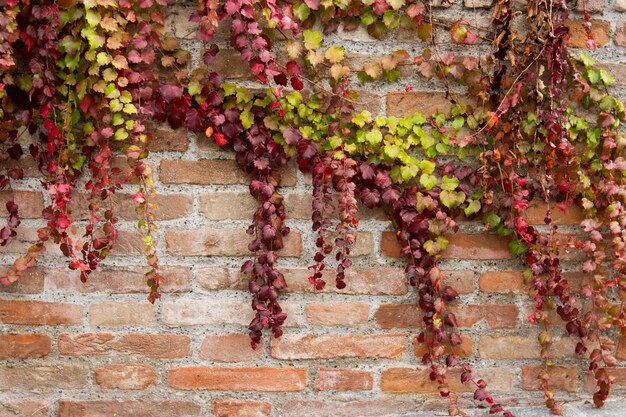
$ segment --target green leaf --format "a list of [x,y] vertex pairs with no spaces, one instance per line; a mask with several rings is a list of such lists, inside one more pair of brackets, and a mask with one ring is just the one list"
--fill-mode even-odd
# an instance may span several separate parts
[[453,121],[452,123],[452,127],[456,130],[458,131],[459,130],[463,127],[465,123],[465,119],[461,116],[456,116]]
[[423,160],[419,162],[419,168],[423,173],[428,174],[432,174],[436,168],[436,164],[434,162],[427,160]]
[[579,61],[587,68],[588,68],[592,67],[595,63],[595,62],[586,51],[581,51],[579,58]]
[[371,114],[369,111],[365,110],[355,115],[352,120],[353,123],[360,127],[364,127],[365,124],[371,122]]
[[368,142],[373,145],[380,143],[382,140],[382,133],[378,130],[376,129],[366,133],[365,137]]
[[310,8],[303,2],[299,2],[293,5],[293,10],[294,14],[300,21],[301,22],[305,21],[309,16],[310,12]]
[[188,91],[191,96],[194,96],[201,93],[202,89],[202,86],[198,81],[194,80],[189,83],[187,87]]
[[405,182],[415,178],[418,172],[418,170],[417,166],[413,165],[405,165],[400,168],[401,177]]
[[127,131],[123,128],[122,128],[115,130],[114,139],[117,140],[125,140],[129,136]]
[[508,247],[510,253],[514,256],[518,256],[526,252],[528,248],[526,244],[517,239],[514,239],[509,242]]
[[241,123],[242,121],[242,125],[246,130],[248,129],[253,125],[254,121],[254,117],[252,113],[251,114],[248,110],[244,110],[246,111],[241,112],[240,117]]
[[394,159],[398,157],[400,153],[400,149],[398,146],[392,145],[385,145],[384,148],[384,152],[389,158]]
[[456,189],[457,188],[459,184],[459,180],[455,177],[443,176],[442,178],[442,182],[441,189],[444,190],[452,191]]
[[480,201],[476,200],[469,200],[469,204],[468,205],[464,210],[465,215],[468,217],[480,211],[481,205]]
[[439,194],[439,199],[445,207],[452,209],[457,207],[464,202],[466,197],[464,193],[460,191],[457,192],[449,190],[444,190]]
[[436,186],[438,181],[436,176],[424,173],[420,176],[420,183],[424,188],[426,191],[430,190],[434,187]]
[[501,219],[494,211],[490,211],[490,212],[485,213],[483,217],[483,222],[488,225],[492,227],[492,228],[498,226],[499,223],[500,225]]
[[224,92],[224,96],[227,97],[232,95],[236,95],[237,89],[236,85],[231,83],[226,82],[221,85],[221,87]]
[[308,29],[303,32],[304,44],[307,49],[312,50],[318,49],[321,45],[323,37],[319,32]]
[[344,60],[344,48],[339,46],[334,46],[326,50],[325,54],[325,58],[332,63],[338,63]]

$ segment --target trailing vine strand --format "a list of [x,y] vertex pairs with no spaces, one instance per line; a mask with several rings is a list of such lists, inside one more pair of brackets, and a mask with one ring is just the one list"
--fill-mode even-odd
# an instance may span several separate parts
[[[248,231],[253,258],[241,266],[248,277],[255,316],[249,327],[253,348],[260,342],[265,327],[280,338],[286,315],[280,307],[280,292],[287,284],[277,265],[288,230],[279,169],[292,160],[313,179],[312,228],[318,238],[309,280],[316,290],[324,288],[327,258],[335,270],[336,288],[345,288],[351,248],[356,239],[358,205],[385,210],[406,259],[406,277],[416,290],[423,321],[418,341],[428,347],[422,359],[442,396],[450,399],[449,415],[465,415],[447,381],[449,368],[460,368],[460,382],[474,384],[474,400],[488,404],[490,414],[513,415],[487,392],[487,381],[474,378],[471,367],[450,351],[462,342],[449,304],[459,297],[437,265],[460,218],[484,222],[484,230],[510,238],[509,252],[525,260],[534,308],[528,319],[540,325],[539,340],[544,367],[540,374],[547,408],[560,415],[563,408],[550,387],[551,309],[557,313],[597,383],[593,401],[600,408],[611,391],[610,367],[615,366],[613,328],[626,335],[626,210],[624,104],[608,93],[613,78],[584,52],[575,57],[567,47],[570,1],[530,0],[522,10],[510,0],[498,0],[493,8],[490,28],[462,19],[452,22],[439,18],[429,1],[397,0],[200,0],[190,20],[198,24],[198,38],[206,44],[201,67],[188,70],[189,53],[163,31],[167,0],[64,0],[59,2],[4,0],[0,4],[0,159],[21,160],[27,145],[43,176],[42,185],[52,202],[41,213],[47,224],[38,230],[38,239],[0,280],[8,286],[44,252],[47,243],[56,243],[84,282],[113,249],[118,233],[110,197],[126,183],[133,183],[148,267],[149,301],[156,301],[162,281],[156,252],[152,173],[145,161],[150,135],[148,118],[200,134],[233,151],[238,166],[250,176],[250,193],[259,202]],[[362,102],[350,84],[399,80],[406,66],[414,66],[420,78],[442,84],[451,103],[450,112],[385,117],[354,109]],[[347,65],[343,47],[326,45],[324,35],[342,29],[347,32],[362,27],[375,39],[395,30],[408,31],[427,46],[418,57],[397,50],[356,70]],[[220,48],[212,41],[221,25],[228,25],[231,44],[266,90],[252,89],[225,82],[225,75],[211,70]],[[583,252],[582,270],[589,278],[580,295],[591,303],[583,310],[563,274],[563,252]],[[563,234],[554,220],[554,213],[575,205],[583,208],[582,235]],[[490,41],[490,52],[485,56],[464,56],[444,51],[437,41],[443,29],[449,32],[450,42],[459,47]],[[17,203],[7,202],[8,222],[0,231],[0,244],[4,246],[17,236],[20,221]],[[83,236],[75,232],[73,206],[81,191],[88,192],[88,216]],[[531,226],[525,212],[534,198],[548,203],[544,226]],[[20,168],[8,168],[0,177],[0,190],[25,176]],[[131,167],[127,176],[114,162],[114,153],[121,148]],[[589,14],[583,11],[589,49],[595,48]],[[513,18],[526,16],[524,30],[514,29]],[[33,136],[33,143],[24,143],[25,132]],[[277,44],[287,57],[274,54]]]

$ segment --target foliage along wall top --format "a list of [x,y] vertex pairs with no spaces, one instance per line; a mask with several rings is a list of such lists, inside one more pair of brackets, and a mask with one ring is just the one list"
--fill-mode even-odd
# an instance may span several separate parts
[[[351,267],[350,250],[356,238],[358,204],[385,210],[406,256],[406,277],[416,288],[424,326],[418,340],[428,346],[423,358],[441,395],[450,399],[449,415],[464,415],[446,381],[447,369],[461,367],[461,380],[475,382],[474,398],[489,405],[491,414],[513,415],[487,393],[487,381],[473,379],[471,367],[448,351],[460,342],[455,317],[445,306],[459,295],[444,283],[438,261],[459,216],[484,222],[485,229],[510,238],[509,252],[524,259],[534,310],[529,319],[544,328],[539,337],[545,369],[540,375],[547,407],[559,415],[561,408],[549,386],[550,351],[549,310],[555,309],[598,383],[593,402],[601,407],[611,388],[607,368],[615,365],[611,335],[626,331],[625,212],[624,104],[607,92],[613,78],[585,53],[573,57],[566,47],[570,34],[566,23],[572,1],[538,0],[526,2],[525,8],[506,0],[495,2],[490,27],[479,28],[462,19],[452,22],[440,20],[430,1],[394,0],[200,0],[191,21],[198,23],[197,37],[206,43],[202,67],[188,70],[189,53],[163,34],[167,0],[62,0],[58,2],[3,0],[0,7],[0,143],[3,160],[20,159],[25,151],[35,158],[44,177],[42,185],[53,201],[42,213],[48,225],[38,230],[39,239],[0,280],[6,286],[18,280],[20,272],[33,265],[47,243],[58,244],[71,269],[80,271],[84,281],[108,254],[117,237],[116,216],[107,201],[126,182],[139,184],[135,199],[144,236],[151,302],[159,298],[160,277],[153,233],[156,229],[150,168],[145,162],[150,134],[145,121],[158,120],[202,134],[234,152],[239,167],[251,175],[250,192],[259,202],[249,229],[251,259],[243,263],[256,315],[249,327],[253,347],[266,327],[278,338],[286,316],[278,301],[286,280],[275,265],[287,234],[279,168],[292,159],[313,178],[313,213],[311,225],[318,237],[309,281],[317,290],[327,285],[322,278],[325,268],[334,268],[337,288],[345,287],[345,270]],[[404,65],[416,65],[423,80],[437,80],[448,92],[464,90],[463,100],[452,100],[451,112],[389,118],[354,109],[360,100],[351,89],[351,83],[397,81]],[[345,63],[345,49],[326,43],[324,34],[363,27],[375,39],[400,26],[427,45],[422,54],[413,58],[405,51],[394,51],[353,73]],[[249,89],[226,82],[224,74],[213,72],[211,63],[220,50],[211,40],[221,25],[229,29],[231,44],[266,90]],[[592,301],[589,311],[580,311],[561,272],[561,255],[570,249],[583,252],[582,270],[590,277],[581,294]],[[575,204],[583,209],[582,235],[560,240],[551,214]],[[81,237],[71,233],[73,194],[84,176],[90,215]],[[492,40],[488,55],[477,57],[441,52],[436,40],[443,30],[459,48],[487,38]],[[524,211],[534,197],[550,203],[543,228],[528,225]],[[0,231],[0,245],[13,240],[20,221],[18,205],[7,202],[8,222]],[[7,188],[24,174],[15,164],[0,177],[0,188]],[[129,175],[111,163],[116,149],[122,148],[131,168]],[[588,48],[594,48],[590,16],[584,11]],[[21,146],[20,136],[27,131],[37,138],[26,150]],[[288,53],[286,60],[275,55],[276,43]],[[515,31],[514,19],[525,19],[523,32]]]

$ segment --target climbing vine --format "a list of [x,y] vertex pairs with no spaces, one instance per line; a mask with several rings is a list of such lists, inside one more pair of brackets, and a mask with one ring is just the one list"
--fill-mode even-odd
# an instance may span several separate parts
[[[461,381],[475,384],[474,399],[489,405],[491,414],[513,415],[487,393],[487,382],[474,378],[471,367],[449,351],[461,342],[454,314],[446,306],[459,297],[437,265],[460,216],[484,222],[484,229],[510,238],[509,251],[524,260],[534,308],[528,319],[544,328],[539,335],[545,370],[540,373],[546,406],[559,415],[563,409],[550,388],[550,311],[555,309],[597,383],[594,404],[602,406],[611,388],[608,368],[615,365],[613,334],[626,331],[626,230],[625,137],[620,125],[626,116],[623,103],[608,93],[613,78],[584,52],[575,57],[567,47],[570,1],[534,0],[517,10],[512,1],[497,0],[489,27],[479,27],[463,19],[452,21],[438,18],[429,1],[397,0],[200,0],[191,18],[206,46],[201,67],[188,70],[189,53],[163,32],[167,0],[63,0],[58,2],[2,0],[0,11],[0,158],[18,160],[27,152],[37,161],[50,202],[42,213],[47,225],[38,230],[38,239],[0,280],[8,286],[45,251],[45,243],[55,243],[84,282],[108,255],[118,236],[111,196],[126,183],[136,184],[135,202],[149,266],[146,276],[152,303],[159,297],[160,276],[154,238],[155,224],[151,167],[144,162],[150,137],[149,119],[200,134],[235,153],[236,163],[251,176],[249,191],[259,202],[248,231],[252,256],[241,268],[248,277],[255,316],[249,327],[253,348],[258,344],[266,327],[279,338],[286,316],[279,304],[280,292],[287,284],[276,263],[287,234],[279,168],[295,158],[299,169],[312,175],[312,223],[317,249],[310,268],[310,283],[318,291],[325,286],[326,267],[334,268],[335,286],[343,289],[358,226],[357,205],[385,210],[407,259],[406,276],[416,290],[424,328],[417,340],[428,348],[422,359],[441,395],[450,399],[449,415],[464,415],[447,381],[447,370],[460,367]],[[451,112],[387,117],[356,110],[363,103],[350,84],[406,81],[405,92],[413,88],[400,68],[414,66],[420,78],[442,84],[451,103]],[[412,58],[407,51],[394,51],[355,70],[346,65],[344,48],[327,44],[324,35],[363,28],[376,39],[400,27],[425,43],[423,53]],[[231,44],[266,91],[226,83],[224,74],[214,72],[212,64],[220,49],[212,39],[220,26],[228,26]],[[592,304],[582,312],[562,272],[562,254],[578,250],[586,256],[581,267],[588,279],[580,294]],[[579,205],[585,214],[579,236],[562,234],[553,220],[554,212]],[[490,41],[490,52],[484,57],[443,52],[436,39],[444,32],[457,47]],[[0,231],[1,246],[15,238],[20,221],[18,204],[8,201],[8,221]],[[525,213],[533,198],[548,203],[544,226],[530,226]],[[73,204],[78,197],[88,199],[89,216],[82,234],[74,226]],[[8,164],[0,179],[0,188],[7,189],[24,174],[17,164]],[[589,48],[595,47],[589,14],[584,13]],[[120,147],[130,168],[118,167],[113,157]],[[287,52],[287,58],[274,54],[276,43]],[[523,21],[523,30],[514,29],[513,20]],[[30,135],[34,140],[25,147],[23,137]]]

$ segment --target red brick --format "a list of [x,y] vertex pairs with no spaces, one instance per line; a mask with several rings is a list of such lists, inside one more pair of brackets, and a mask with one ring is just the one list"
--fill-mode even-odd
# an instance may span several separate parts
[[59,303],[36,301],[0,300],[0,323],[11,324],[38,325],[80,325],[83,321],[83,307],[77,304]]
[[[555,205],[551,205],[551,219],[554,224],[565,225],[575,225],[580,223],[585,218],[581,208],[575,205],[570,206],[565,212],[556,207]],[[540,225],[545,225],[544,221],[548,207],[546,203],[536,200],[532,200],[524,212],[526,219],[529,224]]]
[[[199,229],[177,230],[170,230],[166,232],[166,237],[167,251],[171,254],[177,256],[251,256],[248,245],[251,240],[250,236],[246,234],[245,228],[230,228],[216,229],[203,228]],[[302,239],[300,233],[292,230],[290,234],[284,238],[284,248],[276,252],[281,255],[289,257],[300,256],[302,252]]]
[[171,368],[168,373],[168,378],[170,386],[177,389],[192,390],[233,391],[289,392],[302,391],[306,388],[306,370],[298,368],[239,368],[199,367]]
[[[482,336],[479,342],[479,352],[481,357],[493,359],[539,359],[541,348],[535,333],[531,336]],[[554,339],[550,351],[552,357],[564,358],[573,356],[576,340],[572,338],[565,337],[560,339]]]
[[[548,370],[550,390],[574,392],[578,391],[579,379],[578,370],[576,369],[563,367],[550,367]],[[531,365],[522,367],[522,387],[527,390],[542,390],[543,385],[541,380],[537,378],[544,372],[544,368],[540,366],[529,366]]]
[[89,321],[91,326],[116,326],[139,325],[149,325],[156,322],[155,313],[155,306],[147,301],[143,302],[107,302],[96,302],[91,304],[89,308]]
[[58,342],[58,354],[75,356],[84,355],[108,355],[115,351],[119,355],[138,355],[153,358],[179,358],[188,356],[190,352],[190,337],[183,335],[157,334],[138,334],[116,335],[109,333],[84,333],[73,335],[65,333],[59,335]]
[[[249,184],[249,177],[239,168],[234,160],[200,159],[202,160],[160,160],[160,181],[166,184],[222,185]],[[281,186],[294,186],[296,181],[295,168],[292,164],[280,170],[282,177]]]
[[[469,337],[465,336],[461,336],[461,344],[454,346],[449,345],[451,344],[446,344],[446,353],[454,354],[454,355],[462,357],[467,357],[472,356],[473,352],[474,345],[473,340]],[[424,354],[428,353],[428,348],[427,343],[422,343],[418,341],[418,337],[416,336],[413,341],[414,345],[414,353],[417,358],[422,358]]]
[[[612,389],[626,387],[626,367],[617,367],[615,368],[607,368],[608,373],[610,378],[612,378]],[[589,393],[597,391],[597,386],[596,381],[592,372],[585,372],[583,382],[584,380],[584,390]]]
[[622,47],[626,47],[626,22],[621,22],[617,24],[615,33],[614,37],[614,41],[615,45]]
[[400,117],[412,115],[417,112],[430,116],[437,112],[441,112],[449,115],[451,110],[452,104],[446,96],[444,92],[421,92],[401,93],[395,92],[387,95],[387,115]]
[[[426,393],[437,392],[437,383],[430,380],[429,375],[431,370],[427,369],[399,368],[389,368],[382,371],[381,376],[381,390],[385,392],[396,393]],[[490,391],[506,391],[511,389],[515,378],[511,369],[505,368],[473,368],[473,377],[477,379],[483,378],[488,382]],[[460,383],[460,369],[451,369],[448,373],[446,379],[452,391],[461,392],[470,392],[476,389],[474,384],[470,381],[464,384]]]
[[121,401],[111,400],[89,400],[85,401],[63,400],[59,401],[59,417],[109,417],[113,416],[120,417],[180,417],[201,416],[201,408],[198,404],[188,401],[172,401],[154,400],[125,400]]
[[84,388],[87,384],[87,377],[89,373],[89,368],[81,366],[58,363],[43,366],[21,367],[0,367],[0,386],[5,387],[11,387],[12,391],[58,390],[63,389],[79,389]]
[[406,347],[405,336],[401,334],[379,335],[361,335],[347,336],[292,334],[286,334],[277,339],[272,339],[271,354],[274,358],[291,360],[302,359],[327,359],[360,357],[365,358],[396,358],[404,354]]
[[[454,313],[457,319],[459,327],[470,327],[482,320],[486,320],[487,324],[492,328],[513,328],[516,326],[518,309],[513,305],[486,304],[482,305],[474,305],[450,306],[450,312]],[[419,307],[414,304],[382,304],[375,313],[374,318],[380,327],[384,329],[399,328],[418,328],[422,326],[422,313]]]
[[145,389],[152,385],[156,384],[157,380],[157,376],[154,368],[148,365],[140,364],[113,364],[95,369],[95,382],[100,388],[107,389],[138,390]]
[[[46,279],[50,290],[68,293],[102,293],[109,294],[146,293],[149,289],[145,278],[146,267],[106,267],[92,272],[86,283],[81,283],[79,274],[66,268],[52,268],[47,270]],[[162,266],[158,271],[164,278],[164,284],[159,288],[160,292],[168,293],[173,292],[179,293],[192,291],[189,281],[190,277],[190,268],[179,266]]]
[[[569,27],[571,36],[568,43],[568,46],[576,48],[587,48],[587,35],[583,25],[585,20],[581,19],[576,20],[567,20],[565,24]],[[610,39],[610,22],[593,19],[591,20],[592,26],[593,39],[595,40],[596,46],[601,47],[609,43]]]
[[271,403],[259,401],[245,400],[215,400],[213,403],[213,412],[215,417],[270,417],[272,413],[272,407]]
[[[34,267],[21,272],[19,280],[8,286],[0,285],[0,293],[31,294],[41,293],[44,288],[44,273],[42,268]],[[0,276],[3,276],[8,271],[8,267],[0,267]]]
[[0,417],[49,417],[50,404],[48,402],[40,401],[22,401],[18,402],[0,402]]
[[316,325],[325,325],[329,326],[336,325],[352,326],[368,322],[369,305],[362,303],[327,303],[323,304],[308,304],[306,307],[306,316],[309,323]]
[[29,219],[39,218],[42,216],[43,204],[43,198],[41,192],[23,191],[18,191],[14,190],[12,191],[4,191],[0,192],[0,215],[3,219],[8,213],[5,208],[7,202],[11,200],[15,202],[19,207],[19,214],[20,218]]
[[444,285],[448,285],[455,289],[459,294],[466,294],[474,292],[474,272],[465,270],[444,270],[443,273],[444,277],[443,281]]
[[372,390],[373,380],[372,373],[368,371],[349,369],[332,369],[322,368],[318,370],[315,388],[321,391],[341,391],[364,390]]
[[[351,268],[346,271],[346,287],[340,290],[335,287],[334,282],[334,274],[330,271],[324,274],[324,278],[327,283],[325,287],[321,292],[328,293],[330,292],[348,294],[389,295],[399,295],[407,293],[407,279],[403,269],[379,268],[368,269],[360,268]],[[288,292],[316,292],[308,279],[311,274],[311,272],[305,268],[286,268],[282,270],[285,277]]]
[[[511,258],[508,248],[508,239],[494,235],[488,234],[457,234],[448,236],[449,242],[449,246],[442,254],[444,258],[453,259],[504,259]],[[381,239],[381,249],[386,256],[397,258],[404,256],[401,251],[401,247],[396,238],[395,232],[383,232]]]
[[161,152],[168,151],[185,152],[188,148],[189,143],[186,129],[181,128],[174,130],[163,124],[155,125],[148,125],[147,127],[153,136],[148,144],[148,150],[151,152]]
[[145,243],[142,241],[143,233],[138,230],[128,231],[120,231],[116,242],[110,253],[111,256],[143,256],[145,253]]
[[225,363],[238,362],[255,361],[263,358],[265,349],[263,339],[256,349],[251,348],[249,335],[245,334],[228,334],[226,335],[206,336],[200,348],[199,354],[200,358],[216,362],[227,362]]
[[522,271],[488,271],[480,274],[479,283],[480,290],[484,292],[503,293],[512,293],[519,294],[528,292],[530,288],[529,284],[525,283]]
[[252,320],[253,314],[250,308],[249,303],[240,301],[204,299],[202,300],[192,299],[177,299],[163,302],[161,312],[161,321],[166,324],[172,326],[213,325],[233,324],[246,325]]
[[433,406],[433,400],[423,401],[417,401],[414,399],[406,400],[402,400],[395,398],[352,400],[289,400],[283,405],[279,415],[282,417],[353,417],[357,416],[364,417],[372,417],[410,414],[411,415],[422,413],[429,411],[434,415],[442,410],[448,408],[446,404],[438,400],[436,402],[436,406]]
[[22,359],[44,357],[50,353],[51,345],[51,341],[49,336],[41,334],[0,334],[0,359],[6,359],[17,358]]

